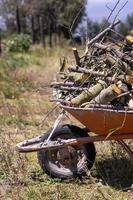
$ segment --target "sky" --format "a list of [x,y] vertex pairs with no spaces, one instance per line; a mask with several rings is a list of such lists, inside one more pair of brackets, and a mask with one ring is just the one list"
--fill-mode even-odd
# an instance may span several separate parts
[[[113,8],[116,3],[119,0],[88,0],[87,10],[88,16],[91,19],[96,21],[96,20],[100,21],[103,18],[108,16],[110,12],[106,7],[107,4],[110,8]],[[128,2],[121,12],[120,11],[119,18],[120,20],[124,20],[126,18],[127,14],[129,14],[133,13],[133,0],[128,0]],[[115,13],[119,12],[118,11],[124,4],[127,0],[121,0],[120,3],[113,16],[115,17]]]

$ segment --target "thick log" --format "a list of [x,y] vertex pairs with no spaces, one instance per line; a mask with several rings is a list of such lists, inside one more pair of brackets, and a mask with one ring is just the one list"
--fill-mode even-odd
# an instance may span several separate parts
[[93,99],[90,103],[103,104],[108,104],[109,103],[116,98],[117,98],[118,94],[119,93],[117,93],[113,90],[113,86],[112,85],[107,88],[103,90],[102,90],[100,94],[96,96],[97,97]]
[[81,105],[86,102],[89,102],[100,93],[103,89],[107,87],[107,84],[103,81],[100,80],[97,84],[89,88],[86,89],[88,90],[83,90],[83,92],[79,95],[72,99],[71,100],[72,105],[78,106]]

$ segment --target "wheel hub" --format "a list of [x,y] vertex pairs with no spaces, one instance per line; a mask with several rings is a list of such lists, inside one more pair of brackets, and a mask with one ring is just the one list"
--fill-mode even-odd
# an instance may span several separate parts
[[77,166],[78,162],[78,155],[74,147],[70,146],[67,146],[69,147],[63,148],[58,150],[57,155],[58,162],[63,166],[69,168],[75,168]]

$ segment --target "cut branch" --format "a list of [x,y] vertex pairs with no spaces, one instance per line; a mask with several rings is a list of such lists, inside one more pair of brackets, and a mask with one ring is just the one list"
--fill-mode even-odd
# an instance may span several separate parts
[[78,52],[76,48],[73,48],[73,51],[76,63],[77,66],[81,66],[80,59]]
[[101,72],[92,70],[88,70],[77,66],[72,66],[74,67],[69,67],[68,70],[73,72],[84,73],[85,74],[98,76],[105,77],[107,76],[107,73],[105,72]]

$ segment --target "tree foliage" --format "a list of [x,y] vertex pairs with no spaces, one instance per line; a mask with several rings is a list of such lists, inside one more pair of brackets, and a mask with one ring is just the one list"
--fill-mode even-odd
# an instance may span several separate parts
[[128,14],[126,18],[125,22],[121,22],[121,23],[118,28],[118,30],[122,35],[126,36],[128,33],[129,35],[129,33],[133,28],[133,14],[128,15],[130,14]]
[[[83,39],[84,42],[86,39],[86,37],[90,39],[92,39],[94,37],[101,31],[105,28],[110,25],[110,24],[106,18],[103,18],[102,21],[98,22],[99,21],[93,21],[89,18],[87,16],[84,20],[84,22],[82,26],[78,29],[79,33]],[[132,33],[133,35],[133,14],[128,14],[125,20],[126,21],[121,21],[121,22],[117,28],[116,28],[118,32],[119,33],[124,36],[125,36]],[[118,39],[120,39],[118,35],[113,36]]]
[[24,32],[22,33],[32,33],[33,42],[40,40],[44,42],[44,36],[48,35],[50,39],[49,40],[50,46],[52,43],[52,36],[53,34],[57,34],[58,36],[63,35],[67,38],[71,37],[70,36],[70,32],[75,30],[75,29],[77,25],[81,20],[84,13],[85,8],[86,0],[66,0],[62,1],[58,0],[8,0],[2,0],[1,7],[2,14],[3,16],[6,20],[7,27],[10,32],[15,32],[15,28],[18,33]]
[[7,51],[12,52],[27,52],[29,50],[31,43],[31,39],[29,35],[25,34],[18,34],[20,35],[16,34],[14,34],[7,40],[6,45],[6,47]]
[[[100,32],[102,28],[105,28],[104,25],[109,25],[105,18],[100,22],[93,21],[88,18],[85,10],[86,0],[62,0],[64,1],[56,0],[0,0],[0,10],[6,22],[8,32],[11,33],[17,32],[18,33],[27,33],[32,35],[32,43],[41,42],[45,48],[46,42],[47,40],[51,48],[54,42],[61,40],[62,36],[66,38],[70,38],[75,31],[77,26],[81,21],[85,15],[86,23],[82,22],[83,26],[80,26],[79,31],[81,36],[86,37],[93,38],[96,34]],[[124,34],[122,35],[127,35],[129,31],[133,29],[133,13],[127,16],[126,20],[119,25],[118,29],[119,33]]]

